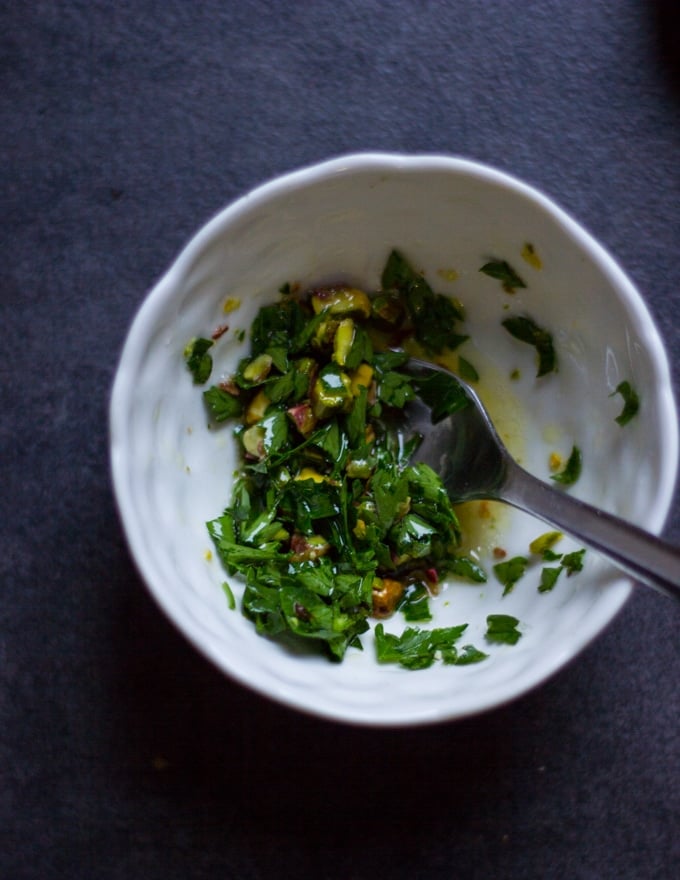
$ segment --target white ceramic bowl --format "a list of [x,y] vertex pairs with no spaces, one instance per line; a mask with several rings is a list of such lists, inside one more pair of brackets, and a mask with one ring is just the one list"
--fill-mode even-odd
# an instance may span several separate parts
[[[389,249],[399,247],[424,273],[436,290],[460,297],[468,311],[467,328],[472,340],[461,352],[482,369],[487,400],[512,448],[530,471],[547,478],[550,452],[567,455],[574,443],[583,450],[584,468],[573,494],[659,533],[670,507],[677,473],[678,422],[664,347],[641,297],[611,256],[553,202],[519,181],[486,166],[458,158],[369,154],[340,158],[277,178],[233,203],[200,230],[144,301],[129,332],[114,384],[110,409],[112,474],[123,524],[135,562],[157,602],[191,642],[229,676],[280,702],[327,718],[362,724],[405,725],[453,719],[494,707],[533,688],[569,661],[611,621],[630,593],[631,583],[590,552],[580,575],[561,578],[552,593],[538,594],[539,567],[534,567],[505,598],[492,574],[484,587],[453,583],[434,603],[436,626],[468,622],[467,640],[490,653],[489,660],[467,667],[436,666],[417,672],[375,663],[371,633],[364,635],[365,651],[350,650],[342,665],[317,657],[291,655],[278,644],[260,637],[238,610],[230,610],[221,585],[226,579],[204,525],[227,505],[236,458],[230,430],[209,431],[200,392],[192,383],[182,357],[186,342],[226,321],[232,326],[215,347],[216,374],[225,374],[248,349],[234,331],[248,328],[259,305],[276,299],[279,286],[286,281],[309,285],[340,276],[366,288],[375,289]],[[536,381],[532,350],[511,338],[499,323],[508,313],[525,312],[553,332],[560,362],[559,374]],[[505,508],[483,541],[484,547],[501,546],[511,555],[526,553],[528,542],[548,528],[527,516]],[[516,646],[487,646],[484,636],[486,616],[495,612],[517,616],[523,636]],[[488,257],[505,258],[524,276],[529,286],[511,296],[478,269]],[[623,402],[611,392],[626,378],[641,395],[641,413],[623,429],[614,420]],[[542,261],[541,270],[529,265],[519,254],[529,241]],[[226,316],[223,307],[228,297],[242,301],[239,309]],[[387,627],[400,632],[405,623],[392,619]],[[236,579],[230,583],[238,599],[242,589]],[[508,379],[513,368],[521,370],[518,382]],[[576,549],[566,539],[560,549]]]

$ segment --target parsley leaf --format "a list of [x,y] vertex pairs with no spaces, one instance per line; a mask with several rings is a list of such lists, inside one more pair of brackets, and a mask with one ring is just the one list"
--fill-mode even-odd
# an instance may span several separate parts
[[526,288],[526,284],[508,262],[503,260],[491,260],[481,267],[479,271],[502,282],[503,289],[508,293],[514,293],[517,288]]
[[384,291],[395,290],[403,297],[411,321],[413,325],[416,340],[429,352],[440,353],[446,348],[453,350],[468,338],[455,330],[457,322],[463,320],[462,310],[452,300],[441,294],[436,294],[422,275],[415,271],[400,252],[393,250],[390,255],[383,271],[381,280]]
[[222,588],[224,592],[227,599],[228,606],[230,610],[235,610],[236,606],[236,602],[235,597],[231,588],[227,581],[222,582]]
[[487,659],[488,655],[472,645],[466,645],[462,648],[458,649],[454,660],[449,660],[447,655],[442,651],[442,659],[444,663],[452,663],[455,665],[468,665],[480,662]]
[[496,577],[504,588],[503,595],[506,595],[511,592],[517,582],[525,573],[528,562],[528,558],[521,556],[517,556],[499,563],[493,565],[493,570]]
[[405,619],[410,622],[424,622],[432,619],[432,614],[429,605],[429,594],[426,588],[421,584],[414,584],[407,587],[403,597],[397,605],[397,610],[401,611]]
[[207,381],[212,371],[213,363],[212,358],[208,351],[213,345],[213,340],[199,337],[190,340],[184,350],[184,356],[186,364],[193,376],[194,384],[202,384]]
[[468,556],[457,556],[446,565],[446,571],[459,577],[465,578],[476,583],[485,583],[487,580],[487,574],[481,566]]
[[431,467],[423,462],[419,462],[404,469],[403,477],[407,482],[410,511],[421,516],[434,526],[438,540],[443,542],[449,547],[456,547],[460,538],[460,528],[458,519],[448,494],[443,486],[439,477]]
[[430,630],[422,630],[416,627],[407,627],[400,636],[386,633],[382,624],[378,624],[375,629],[376,654],[379,663],[396,663],[408,669],[422,669],[430,667],[439,656],[445,664],[464,665],[482,661],[487,655],[470,645],[465,646],[460,652],[455,648],[455,644],[467,628],[467,624]]
[[415,398],[415,393],[409,377],[394,371],[390,371],[383,374],[380,379],[378,387],[378,398],[385,404],[399,409],[403,409],[407,402]]
[[212,386],[203,393],[203,397],[212,418],[217,422],[221,422],[241,414],[243,408],[243,404],[239,397],[235,397],[217,386]]
[[540,326],[531,318],[527,316],[512,316],[501,322],[502,326],[514,337],[523,342],[533,346],[536,350],[538,358],[537,378],[550,372],[557,371],[557,359],[551,334]]
[[446,417],[472,404],[462,386],[453,374],[433,370],[426,376],[422,378],[414,378],[413,382],[422,401],[431,408],[431,418],[433,423],[437,423]]
[[619,394],[623,397],[624,405],[622,411],[614,420],[621,426],[627,424],[637,413],[639,409],[639,396],[629,381],[621,381],[613,393],[609,397]]
[[260,309],[253,323],[251,332],[252,354],[253,358],[265,352],[269,349],[280,347],[288,351],[291,344],[291,339],[295,339],[305,324],[305,316],[300,305],[295,300],[285,300],[279,303],[269,306],[265,306]]
[[582,466],[582,455],[580,449],[574,445],[571,452],[568,460],[563,470],[551,476],[552,480],[566,486],[572,485],[577,481],[581,474]]
[[405,352],[389,350],[383,352],[379,352],[374,355],[373,363],[377,371],[382,374],[402,366],[408,361],[409,357]]
[[508,615],[489,615],[487,618],[487,626],[486,637],[488,641],[498,643],[513,645],[517,643],[522,635],[517,629],[519,622],[518,618]]
[[431,643],[431,636],[429,632],[415,627],[406,628],[400,636],[384,632],[383,624],[378,624],[375,628],[375,640],[378,663],[396,663],[410,669],[422,669],[431,666],[435,659],[435,653]]
[[585,548],[565,555],[562,558],[562,564],[566,571],[568,576],[581,571],[583,567],[585,552]]
[[344,365],[346,369],[353,370],[357,368],[361,362],[371,363],[373,359],[373,346],[371,338],[364,328],[357,324],[354,329],[354,335],[352,344]]
[[547,566],[542,569],[540,583],[538,589],[540,593],[551,591],[555,585],[563,567],[561,566]]
[[466,359],[459,355],[458,362],[458,371],[462,380],[469,382],[475,382],[479,381],[479,374],[476,368]]
[[398,479],[394,471],[390,469],[382,469],[375,472],[371,479],[370,486],[373,495],[378,528],[381,536],[385,536],[393,523],[401,507],[406,504],[408,493],[408,483],[402,479]]
[[352,449],[356,449],[364,443],[366,427],[366,421],[368,390],[365,386],[360,386],[358,395],[356,397],[352,409],[348,415],[346,421],[347,432],[349,443]]

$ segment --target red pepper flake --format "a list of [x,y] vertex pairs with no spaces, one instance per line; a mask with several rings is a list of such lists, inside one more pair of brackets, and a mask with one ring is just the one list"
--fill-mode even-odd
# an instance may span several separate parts
[[495,547],[493,550],[493,554],[494,558],[499,559],[504,559],[507,555],[507,551],[500,547]]
[[212,332],[211,337],[213,340],[217,340],[229,330],[229,324],[224,324],[220,325]]
[[439,579],[437,570],[433,567],[426,569],[425,573],[426,577],[430,584],[437,584]]

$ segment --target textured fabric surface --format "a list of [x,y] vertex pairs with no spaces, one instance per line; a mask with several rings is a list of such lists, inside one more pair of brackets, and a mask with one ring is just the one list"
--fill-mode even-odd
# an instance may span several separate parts
[[[127,328],[144,295],[195,229],[231,199],[277,173],[344,152],[369,149],[454,153],[492,163],[540,187],[580,220],[616,255],[641,289],[671,351],[675,383],[680,383],[680,97],[676,3],[618,1],[321,0],[163,0],[16,0],[0,10],[2,85],[0,92],[1,206],[0,320],[6,350],[0,365],[0,877],[12,880],[71,878],[416,878],[674,878],[680,875],[679,607],[641,588],[606,633],[566,670],[516,704],[462,723],[409,731],[372,731],[338,727],[282,709],[225,680],[172,629],[149,598],[126,550],[111,493],[107,454],[107,404],[113,373]],[[680,501],[676,501],[665,535],[680,544]]]

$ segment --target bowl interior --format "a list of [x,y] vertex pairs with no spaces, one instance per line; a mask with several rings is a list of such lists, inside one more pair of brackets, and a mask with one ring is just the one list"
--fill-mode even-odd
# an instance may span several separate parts
[[[550,453],[567,456],[575,443],[583,450],[583,473],[572,493],[658,533],[669,508],[676,476],[677,421],[663,346],[642,301],[618,266],[583,230],[544,197],[505,175],[463,160],[428,157],[357,156],[330,162],[266,184],[220,213],[196,236],[147,298],[133,324],[121,358],[111,401],[111,442],[114,483],[125,530],[140,571],[162,608],[203,653],[236,679],[282,702],[330,718],[368,724],[413,724],[458,717],[492,707],[530,689],[570,659],[609,622],[628,596],[630,583],[592,553],[580,575],[561,579],[550,594],[537,593],[540,565],[533,568],[506,598],[492,574],[482,587],[453,582],[433,604],[436,626],[468,623],[467,640],[491,654],[485,662],[470,667],[435,666],[417,673],[376,664],[370,633],[363,637],[365,651],[350,651],[340,666],[314,656],[296,656],[277,644],[259,637],[238,611],[230,611],[221,585],[227,578],[212,550],[204,522],[219,514],[228,501],[236,459],[230,428],[209,429],[201,397],[182,362],[186,341],[226,323],[230,326],[215,346],[215,377],[226,376],[249,347],[237,332],[248,329],[259,305],[275,300],[284,281],[305,286],[338,279],[376,290],[387,254],[395,246],[420,268],[437,291],[458,297],[466,306],[469,340],[459,352],[476,365],[482,377],[481,390],[510,447],[527,469],[547,479]],[[499,322],[508,315],[526,313],[553,333],[560,363],[558,374],[536,380],[533,351],[510,337]],[[497,512],[483,534],[482,551],[501,545],[510,555],[526,554],[528,542],[548,528],[531,517],[506,509]],[[484,641],[486,615],[496,613],[518,616],[524,636],[516,646],[489,647]],[[490,258],[509,260],[528,285],[511,296],[478,268]],[[640,415],[623,428],[614,421],[623,403],[612,391],[625,378],[640,391]],[[528,242],[541,260],[541,269],[521,257]],[[386,627],[398,633],[406,624],[394,618]],[[225,314],[226,301],[241,301],[238,308]],[[560,549],[576,549],[566,538]]]

